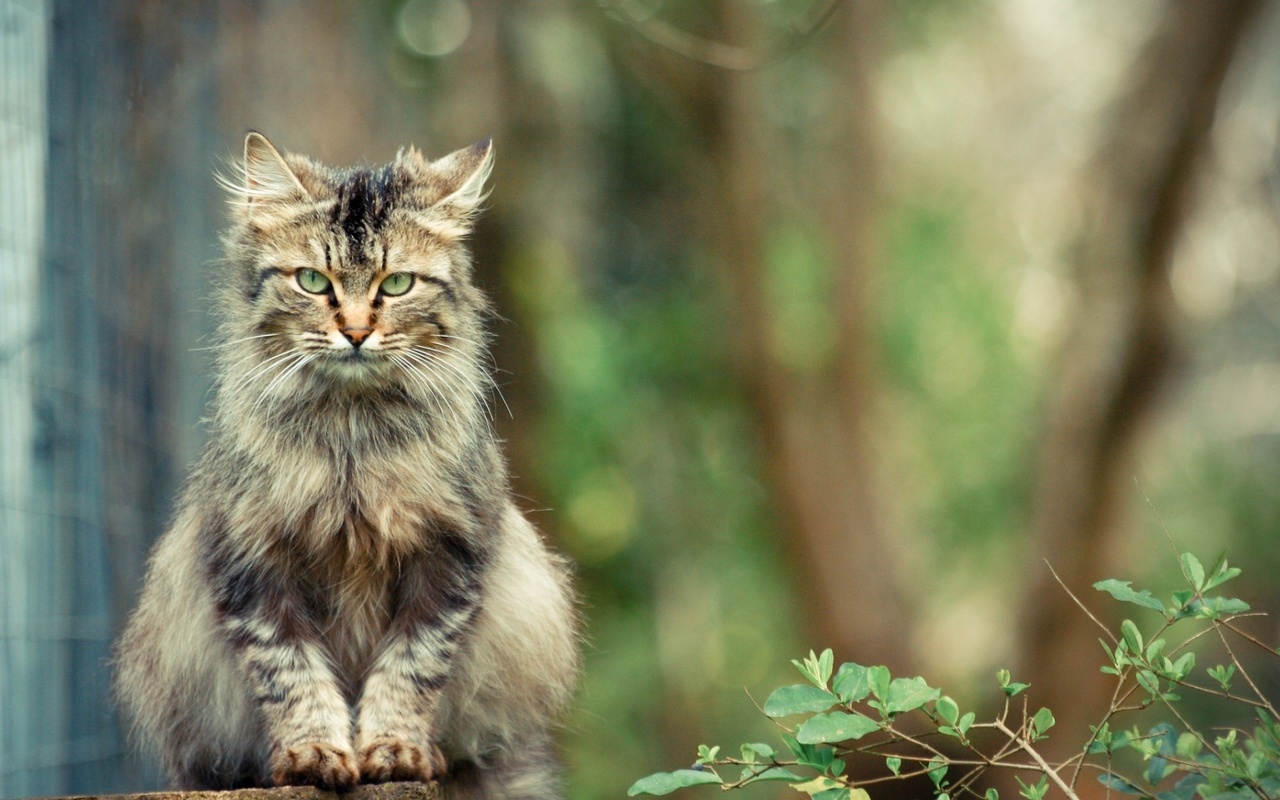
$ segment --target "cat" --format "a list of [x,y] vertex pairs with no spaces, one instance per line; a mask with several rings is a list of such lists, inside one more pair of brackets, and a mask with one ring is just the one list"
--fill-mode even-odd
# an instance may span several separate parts
[[492,377],[485,367],[489,302],[473,282],[466,237],[472,228],[493,162],[488,140],[431,162],[411,147],[381,168],[333,169],[296,154],[283,154],[256,131],[245,139],[242,180],[230,180],[232,215],[214,298],[222,320],[207,445],[183,487],[171,526],[154,546],[138,606],[116,646],[116,694],[137,742],[159,755],[172,783],[185,790],[304,784],[344,792],[359,783],[439,780],[446,798],[553,798],[561,794],[550,734],[573,693],[579,668],[577,618],[566,563],[550,552],[511,499],[504,462],[488,417]]

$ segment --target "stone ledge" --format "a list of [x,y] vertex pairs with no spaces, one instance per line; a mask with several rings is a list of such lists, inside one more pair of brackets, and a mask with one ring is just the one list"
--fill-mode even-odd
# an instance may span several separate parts
[[248,789],[229,791],[167,791],[132,794],[100,795],[83,795],[66,798],[62,800],[440,800],[439,786],[434,783],[401,782],[395,783],[360,785],[347,794],[338,794],[309,787],[283,787],[267,789]]

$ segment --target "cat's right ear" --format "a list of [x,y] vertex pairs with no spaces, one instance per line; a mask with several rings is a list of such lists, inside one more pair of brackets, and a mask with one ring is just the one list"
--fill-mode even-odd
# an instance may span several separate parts
[[250,214],[263,205],[287,201],[294,202],[309,198],[309,193],[278,151],[264,135],[252,130],[246,137],[244,145],[243,181],[240,185],[228,184],[245,213]]

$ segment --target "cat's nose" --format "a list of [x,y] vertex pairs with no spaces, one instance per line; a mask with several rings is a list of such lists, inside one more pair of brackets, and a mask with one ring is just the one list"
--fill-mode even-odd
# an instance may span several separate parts
[[353,347],[358,349],[366,338],[372,332],[372,328],[366,327],[355,328],[350,327],[342,329],[341,333],[351,342]]

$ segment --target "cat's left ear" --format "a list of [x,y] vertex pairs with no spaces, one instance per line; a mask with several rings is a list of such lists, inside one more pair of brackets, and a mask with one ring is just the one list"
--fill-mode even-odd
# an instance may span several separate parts
[[241,192],[248,207],[263,203],[307,199],[309,194],[298,177],[286,162],[284,158],[265,136],[252,130],[246,137],[244,147],[244,184]]
[[456,220],[465,223],[474,218],[487,194],[485,185],[492,170],[494,157],[494,150],[491,139],[486,139],[467,148],[461,149],[431,163],[430,168],[433,173],[442,197],[433,206]]

